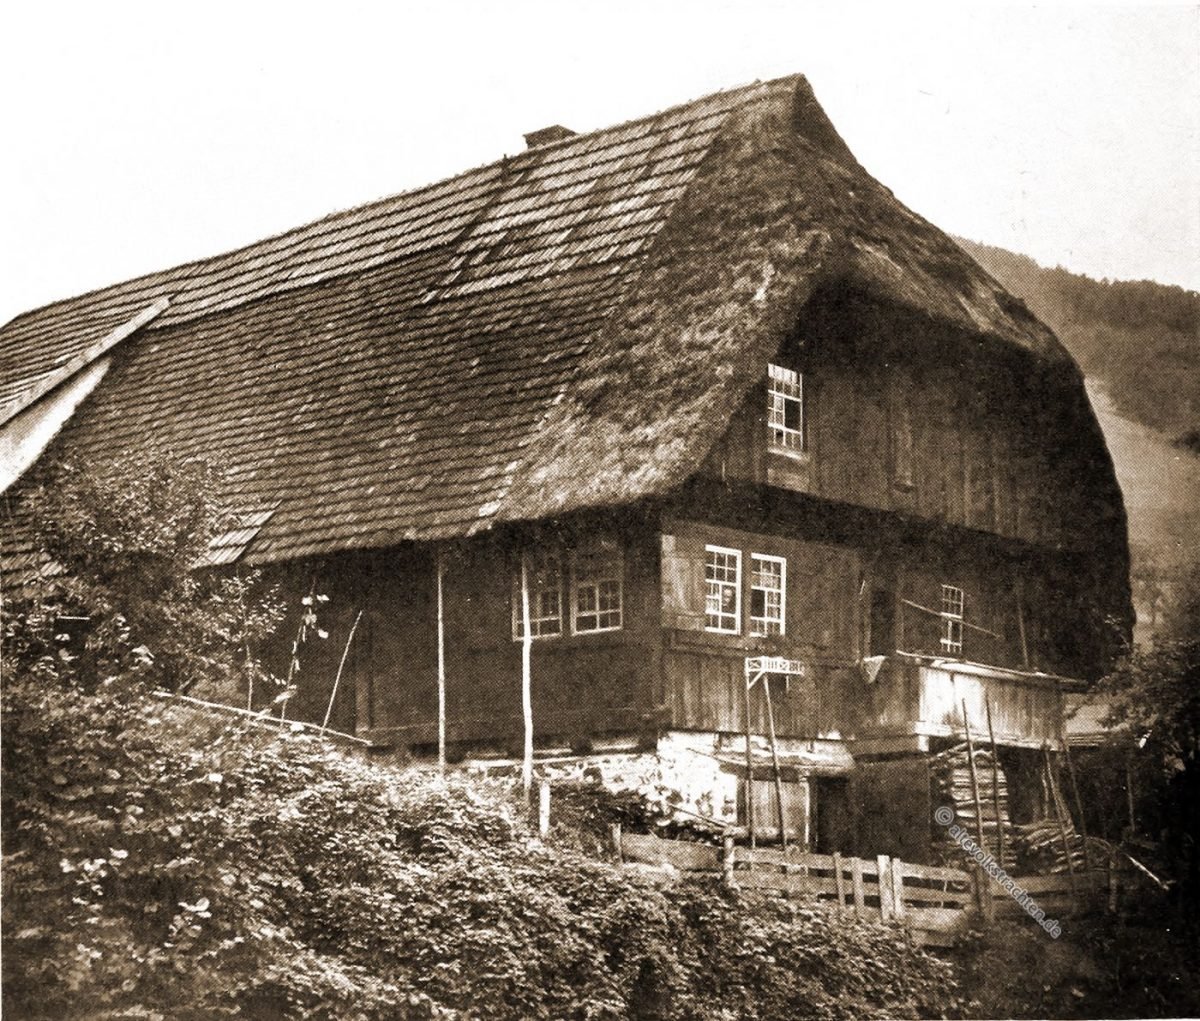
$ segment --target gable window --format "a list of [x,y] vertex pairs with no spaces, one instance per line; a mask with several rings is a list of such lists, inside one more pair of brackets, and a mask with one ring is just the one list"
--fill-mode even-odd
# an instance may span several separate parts
[[[557,552],[539,551],[525,555],[525,561],[529,592],[530,631],[534,639],[561,635],[563,631],[561,558]],[[518,640],[524,638],[521,575],[519,567],[514,577],[513,596],[513,637]]]
[[755,553],[751,555],[750,628],[751,636],[784,635],[785,605],[786,559],[779,557]]
[[572,558],[572,606],[573,632],[580,633],[607,631],[621,629],[623,621],[623,558],[619,549],[600,547],[578,550]]
[[942,633],[940,643],[942,650],[948,653],[961,654],[963,650],[963,635],[965,600],[963,589],[949,585],[941,585],[941,614]]
[[806,425],[804,411],[803,376],[798,371],[775,364],[768,364],[768,423],[771,447],[802,452],[806,450]]
[[741,551],[718,546],[708,545],[705,549],[705,578],[706,584],[705,629],[709,631],[736,634],[740,632],[741,598]]

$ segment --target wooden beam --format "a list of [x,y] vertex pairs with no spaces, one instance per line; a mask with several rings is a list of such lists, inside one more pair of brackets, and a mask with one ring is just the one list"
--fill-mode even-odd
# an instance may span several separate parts
[[991,748],[992,761],[993,799],[997,830],[997,859],[1003,868],[1004,854],[1004,829],[999,796],[999,773],[998,750],[993,726],[991,698],[986,700],[986,717]]
[[974,747],[970,727],[965,698],[961,703],[967,744],[970,772],[974,802],[977,842],[980,849],[986,851],[983,834],[981,801],[979,792],[977,771],[974,756]]
[[746,813],[750,847],[754,848],[756,844],[753,779],[753,758],[751,740],[751,702],[750,693],[751,681],[747,666],[744,676],[745,749],[746,765],[747,776],[745,785]]
[[522,766],[522,781],[527,805],[532,787],[533,761],[533,736],[531,658],[532,648],[531,620],[527,555],[521,553],[521,593],[523,632],[522,649],[522,705],[524,729],[523,759]]
[[[774,783],[779,821],[781,846],[786,852],[787,846],[787,834],[781,772],[778,755],[772,703],[769,687],[769,679],[768,675],[762,675],[762,682],[766,702],[769,737],[773,762],[774,778]],[[804,850],[808,850],[806,838]]]
[[439,775],[444,777],[446,772],[446,682],[445,657],[444,592],[445,557],[443,548],[439,545],[436,556],[437,645],[438,740],[438,765]]

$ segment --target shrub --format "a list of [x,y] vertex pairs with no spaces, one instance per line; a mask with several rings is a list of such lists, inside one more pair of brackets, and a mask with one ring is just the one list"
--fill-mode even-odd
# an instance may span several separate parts
[[530,837],[503,785],[352,762],[313,738],[287,732],[271,738],[219,723],[114,681],[90,692],[25,676],[4,690],[5,1008],[23,1018],[271,1018],[758,1018],[919,1016],[955,1003],[947,967],[912,947],[895,931],[833,924],[821,912],[788,905],[750,906],[713,886],[646,878]]

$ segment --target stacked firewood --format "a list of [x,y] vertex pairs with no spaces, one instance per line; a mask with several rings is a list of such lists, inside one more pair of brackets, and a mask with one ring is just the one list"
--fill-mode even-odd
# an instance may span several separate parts
[[1083,871],[1086,865],[1083,839],[1068,816],[1061,823],[1053,818],[1037,820],[1016,826],[1016,846],[1022,872],[1042,874],[1068,872],[1068,855],[1074,871]]
[[[968,747],[963,743],[933,756],[931,760],[931,791],[935,807],[945,806],[954,809],[956,821],[974,841],[978,839],[977,815],[982,826],[983,848],[1006,869],[1011,869],[1016,863],[1015,833],[1009,817],[1007,783],[1003,768],[998,763],[993,771],[993,756],[990,750],[976,747],[974,752],[975,778],[973,783]],[[934,835],[933,848],[935,859],[946,864],[961,864],[963,852],[953,841],[945,827],[938,826]],[[1003,848],[1001,853],[1000,827],[1003,827]],[[978,805],[976,801],[976,784],[978,789]],[[997,807],[999,816],[999,828],[997,822]]]

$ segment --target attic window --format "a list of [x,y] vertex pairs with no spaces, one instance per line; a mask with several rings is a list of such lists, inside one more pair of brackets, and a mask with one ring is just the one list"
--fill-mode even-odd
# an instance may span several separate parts
[[962,589],[951,585],[941,585],[941,611],[942,635],[939,643],[944,652],[961,655],[963,648],[963,636],[965,597]]
[[770,443],[773,448],[804,452],[806,448],[805,422],[803,390],[803,375],[796,371],[773,363],[768,365],[768,425],[770,432]]

